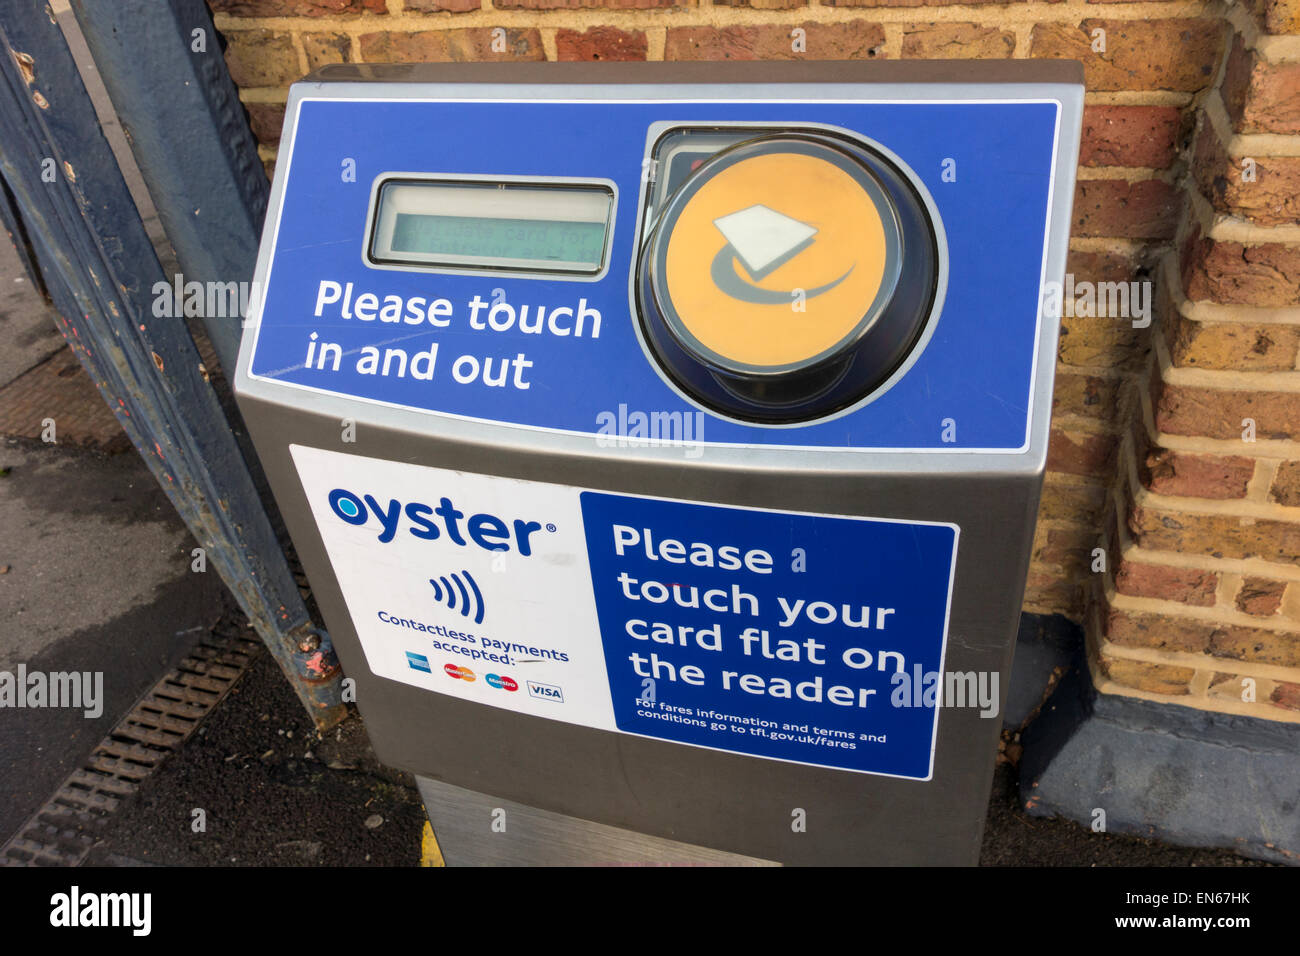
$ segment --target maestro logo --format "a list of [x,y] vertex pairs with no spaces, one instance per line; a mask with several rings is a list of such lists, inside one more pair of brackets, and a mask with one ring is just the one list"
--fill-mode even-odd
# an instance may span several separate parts
[[500,675],[490,673],[485,676],[485,681],[489,686],[494,688],[512,692],[517,691],[519,686],[515,680],[508,676]]

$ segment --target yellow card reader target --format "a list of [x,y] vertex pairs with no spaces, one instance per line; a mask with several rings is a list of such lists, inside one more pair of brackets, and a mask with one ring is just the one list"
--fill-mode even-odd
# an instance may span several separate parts
[[718,412],[746,420],[779,423],[817,419],[862,400],[904,361],[930,318],[937,273],[937,249],[929,214],[907,175],[864,142],[813,130],[753,135],[699,161],[665,201],[640,255],[638,293],[643,335],[663,370],[682,391]]
[[[668,293],[685,329],[722,364],[777,367],[809,362],[833,349],[853,333],[874,305],[885,283],[889,243],[896,247],[897,232],[891,207],[882,212],[864,188],[839,167],[819,157],[785,152],[761,154],[730,166],[703,184],[684,207],[667,244],[666,273]],[[898,277],[896,266],[888,277],[890,286]]]

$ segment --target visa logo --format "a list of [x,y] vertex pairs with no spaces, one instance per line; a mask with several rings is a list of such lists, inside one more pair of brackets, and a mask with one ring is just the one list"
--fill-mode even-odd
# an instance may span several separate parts
[[561,689],[557,686],[540,683],[535,681],[529,680],[527,685],[530,696],[560,702],[564,700]]
[[[541,522],[516,519],[510,522],[491,514],[479,513],[468,516],[455,506],[449,497],[441,497],[437,506],[414,501],[403,504],[395,498],[384,504],[370,494],[359,495],[343,488],[337,488],[329,493],[329,505],[338,518],[353,526],[364,526],[374,518],[378,525],[378,542],[390,543],[404,524],[411,537],[433,541],[445,536],[454,545],[465,546],[470,541],[482,549],[493,552],[509,552],[514,544],[520,556],[532,555],[531,536],[543,528]],[[547,525],[547,531],[555,531],[554,525]]]

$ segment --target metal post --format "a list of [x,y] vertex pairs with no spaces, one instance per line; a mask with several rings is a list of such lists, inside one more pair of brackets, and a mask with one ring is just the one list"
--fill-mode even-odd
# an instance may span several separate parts
[[327,634],[314,627],[183,318],[155,318],[152,307],[155,289],[168,284],[98,121],[64,37],[47,6],[6,1],[0,8],[0,170],[59,315],[60,329],[156,477],[286,674],[319,728],[330,726],[347,715],[341,699],[341,675]]
[[[71,5],[187,282],[247,283],[252,279],[269,187],[249,126],[224,60],[210,14],[202,0],[74,0]],[[205,311],[201,319],[228,379],[233,376],[241,335],[241,315],[212,315]]]

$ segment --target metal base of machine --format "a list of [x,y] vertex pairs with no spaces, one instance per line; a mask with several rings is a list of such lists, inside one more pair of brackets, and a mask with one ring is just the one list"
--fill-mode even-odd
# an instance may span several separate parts
[[1217,713],[1096,692],[1081,656],[1022,736],[1020,799],[1031,816],[1062,816],[1087,826],[1103,825],[1108,832],[1129,834],[1187,846],[1229,848],[1247,856],[1300,866],[1300,818],[1295,809],[1300,787],[1300,725]]
[[743,866],[773,866],[777,863],[646,835],[516,803],[450,785],[424,777],[415,778],[444,860],[451,866],[698,865]]

